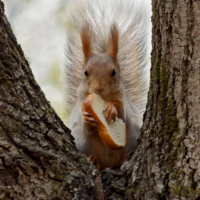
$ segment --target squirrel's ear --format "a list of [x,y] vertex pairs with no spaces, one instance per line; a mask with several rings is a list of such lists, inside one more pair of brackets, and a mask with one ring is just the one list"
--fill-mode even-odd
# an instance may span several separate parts
[[81,36],[82,45],[82,49],[84,54],[85,60],[85,62],[87,62],[89,58],[93,55],[93,52],[90,39],[89,30],[89,25],[87,24],[85,24],[81,30],[80,34]]
[[113,24],[111,28],[111,35],[109,39],[108,54],[112,59],[113,57],[113,60],[116,60],[118,51],[118,40],[119,34],[116,24]]

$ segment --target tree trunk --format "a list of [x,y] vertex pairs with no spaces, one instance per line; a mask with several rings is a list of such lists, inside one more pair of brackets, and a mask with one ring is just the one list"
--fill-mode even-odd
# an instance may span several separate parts
[[37,199],[90,199],[95,198],[97,190],[95,190],[94,182],[100,180],[94,172],[94,168],[89,161],[76,150],[73,140],[69,130],[63,123],[52,108],[38,85],[35,81],[32,72],[26,59],[12,32],[11,28],[4,14],[4,10],[2,1],[0,1],[0,199]]
[[113,170],[107,169],[102,172],[98,172],[88,159],[77,151],[69,131],[51,107],[40,88],[35,81],[28,63],[20,47],[17,43],[5,15],[2,1],[0,1],[0,199],[136,199],[200,199],[200,136],[199,132],[200,118],[199,114],[200,102],[200,75],[199,71],[200,65],[200,1],[165,0],[152,0],[153,11],[152,62],[150,88],[148,96],[147,110],[144,115],[144,123],[141,133],[140,144],[128,161],[124,162],[120,169]]
[[142,130],[142,141],[133,158],[133,170],[131,183],[135,192],[134,197],[145,199],[196,199],[200,198],[200,117],[200,84],[199,80],[200,58],[200,39],[199,35],[200,31],[200,1],[191,1],[175,0],[171,1],[157,0],[152,1],[153,12],[152,23],[153,23],[152,44],[152,62],[150,88],[148,96],[148,103],[144,118],[144,122]]

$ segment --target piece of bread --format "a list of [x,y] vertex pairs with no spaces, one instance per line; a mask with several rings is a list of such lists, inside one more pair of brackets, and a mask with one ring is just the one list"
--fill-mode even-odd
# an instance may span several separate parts
[[114,120],[111,120],[108,124],[103,113],[105,102],[101,97],[102,96],[98,95],[94,94],[89,94],[84,103],[84,106],[85,112],[92,114],[93,118],[98,121],[98,123],[97,121],[98,126],[97,128],[102,141],[109,148],[113,150],[121,149],[121,148],[125,147],[126,143],[126,126],[122,119],[116,118],[114,123]]

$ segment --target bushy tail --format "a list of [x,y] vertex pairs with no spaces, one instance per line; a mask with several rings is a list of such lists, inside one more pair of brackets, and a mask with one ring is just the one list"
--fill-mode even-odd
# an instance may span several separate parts
[[118,60],[121,70],[121,77],[126,89],[126,93],[135,106],[142,112],[145,110],[146,101],[149,82],[150,55],[151,45],[150,38],[151,26],[150,17],[151,13],[149,0],[144,0],[140,3],[137,1],[133,2],[132,0],[100,0],[102,1],[95,0],[76,2],[73,7],[70,8],[70,15],[68,23],[69,27],[67,34],[66,64],[67,109],[69,114],[77,101],[77,89],[81,80],[81,72],[84,59],[82,51],[82,46],[80,36],[80,31],[84,23],[88,23],[90,26],[89,30],[91,37],[93,49],[95,53],[105,53],[107,50],[109,35],[111,26],[115,23],[119,31],[119,39]]

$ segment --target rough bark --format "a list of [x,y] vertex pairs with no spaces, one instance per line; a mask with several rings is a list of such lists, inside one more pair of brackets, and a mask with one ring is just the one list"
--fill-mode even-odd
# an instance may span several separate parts
[[3,4],[0,0],[0,199],[135,199],[200,199],[200,137],[199,132],[200,118],[199,114],[200,96],[200,83],[199,78],[200,56],[200,1],[185,0],[153,0],[152,4],[153,10],[152,62],[150,88],[147,107],[144,117],[144,123],[141,133],[140,144],[136,151],[130,157],[129,161],[124,162],[120,169],[107,169],[102,172],[97,172],[88,159],[76,150],[70,132],[64,125],[52,108],[35,81],[28,63],[22,51],[15,38],[4,14]]
[[17,42],[13,34],[10,26],[4,14],[3,4],[0,0],[0,199],[73,199],[94,199],[96,196],[96,191],[94,185],[95,180],[98,183],[94,169],[89,160],[80,154],[75,148],[72,137],[69,130],[63,123],[51,107],[34,78],[32,72],[20,46]]
[[142,142],[133,159],[132,183],[135,191],[134,197],[145,199],[196,199],[200,198],[200,151],[199,147],[200,141],[199,129],[200,125],[200,117],[199,113],[200,103],[200,84],[199,80],[200,58],[200,39],[199,35],[200,27],[200,1],[175,0],[171,1],[159,0],[152,0],[153,13],[152,22],[153,23],[152,46],[152,62],[150,88],[147,109],[144,118],[144,124],[142,130]]

